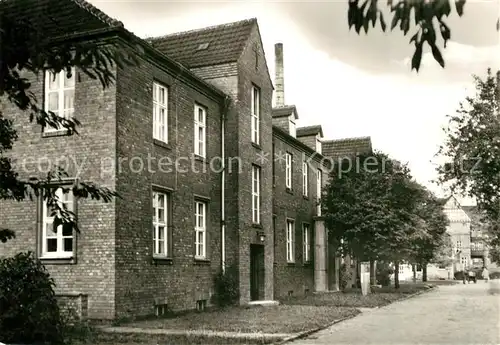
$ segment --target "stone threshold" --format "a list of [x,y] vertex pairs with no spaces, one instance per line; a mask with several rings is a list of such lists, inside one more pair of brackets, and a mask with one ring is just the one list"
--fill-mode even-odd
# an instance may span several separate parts
[[99,327],[99,330],[105,333],[134,334],[161,335],[175,335],[204,336],[211,337],[232,338],[255,339],[281,339],[290,337],[296,335],[292,333],[254,333],[232,332],[222,331],[200,330],[186,330],[164,329],[153,329],[129,327]]

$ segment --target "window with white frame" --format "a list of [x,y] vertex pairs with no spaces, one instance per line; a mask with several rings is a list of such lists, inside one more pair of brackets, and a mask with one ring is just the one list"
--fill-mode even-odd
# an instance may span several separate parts
[[200,201],[196,201],[195,204],[195,258],[200,259],[206,259],[206,225],[207,203]]
[[168,88],[165,86],[154,81],[153,86],[153,138],[164,142],[168,142]]
[[295,262],[295,258],[294,247],[295,243],[294,234],[294,221],[289,219],[286,220],[287,225],[286,244],[287,262]]
[[310,228],[309,224],[303,224],[303,261],[306,263],[310,261],[311,259],[310,255],[311,241],[311,237]]
[[195,138],[194,145],[194,152],[197,156],[206,157],[206,109],[199,105],[195,105],[195,109],[194,120],[195,127],[194,138]]
[[254,224],[260,224],[260,177],[261,171],[260,167],[253,165],[252,168],[252,220]]
[[316,189],[317,201],[318,205],[317,206],[317,215],[320,216],[321,216],[321,206],[320,201],[321,197],[322,185],[322,172],[319,168],[317,171],[317,191]]
[[293,157],[291,153],[286,152],[285,157],[286,168],[285,173],[286,171],[285,178],[286,188],[291,189],[292,187],[292,165]]
[[154,246],[153,256],[163,256],[165,257],[170,256],[169,248],[170,242],[169,244],[170,239],[168,235],[168,222],[169,200],[168,195],[164,193],[153,191],[153,238]]
[[[66,71],[62,71],[56,74],[50,71],[45,72],[45,94],[44,110],[48,112],[52,112],[58,116],[64,118],[69,119],[73,117],[74,111],[75,81],[75,71],[73,67],[71,73],[71,77],[68,78]],[[57,131],[65,128],[55,128],[48,126],[44,128],[45,132]]]
[[251,106],[251,138],[252,142],[256,144],[260,144],[260,90],[256,87],[252,85]]
[[303,182],[303,196],[308,196],[308,190],[309,192],[308,183],[308,166],[307,162],[303,162],[302,172]]
[[457,240],[456,243],[456,250],[457,252],[461,251],[462,247],[462,244],[460,240]]
[[[42,249],[41,258],[72,258],[74,251],[74,233],[72,227],[68,226],[58,225],[56,229],[54,229],[55,210],[50,210],[45,200],[42,207]],[[56,202],[58,203],[59,207],[75,213],[76,207],[74,198],[72,192],[64,193],[62,189],[60,188],[55,191]]]
[[404,274],[404,268],[405,268],[403,264],[400,264],[399,267],[399,272],[400,274]]

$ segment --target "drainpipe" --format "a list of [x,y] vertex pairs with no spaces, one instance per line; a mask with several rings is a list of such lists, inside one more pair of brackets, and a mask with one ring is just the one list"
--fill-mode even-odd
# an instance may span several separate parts
[[225,122],[230,102],[230,97],[226,96],[222,107],[221,128],[221,159],[222,163],[221,182],[221,268],[223,273],[225,273],[226,264],[225,263],[226,259],[225,238],[225,180],[226,163],[225,160]]

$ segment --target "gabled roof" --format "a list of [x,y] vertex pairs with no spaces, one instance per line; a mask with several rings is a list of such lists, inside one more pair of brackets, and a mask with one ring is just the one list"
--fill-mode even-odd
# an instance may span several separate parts
[[147,39],[154,47],[174,60],[179,62],[189,68],[193,68],[226,63],[235,62],[239,59],[246,45],[251,33],[252,29],[257,22],[255,18],[193,30],[157,37]]
[[285,106],[276,107],[272,109],[272,116],[273,118],[282,117],[287,117],[293,114],[295,119],[298,119],[298,113],[295,105],[283,105]]
[[84,0],[5,0],[0,2],[0,13],[7,13],[18,18],[29,18],[30,22],[38,32],[43,32],[45,38],[53,38],[102,29],[115,27],[119,27],[123,28],[123,23],[108,16],[103,12],[91,4]]
[[352,138],[348,138],[332,140],[328,140],[322,141],[322,152],[325,157],[341,158],[343,157],[350,156],[361,153],[372,153],[371,137],[354,137]]
[[298,137],[311,136],[315,136],[320,133],[320,137],[323,137],[322,125],[312,125],[314,126],[310,126],[298,127],[296,130],[296,136]]

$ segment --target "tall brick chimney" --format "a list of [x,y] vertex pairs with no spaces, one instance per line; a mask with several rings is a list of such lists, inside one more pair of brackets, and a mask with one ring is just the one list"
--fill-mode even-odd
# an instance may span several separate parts
[[283,50],[283,43],[276,43],[275,46],[275,94],[276,92],[275,105],[277,107],[281,107],[285,105],[284,88],[284,73]]

